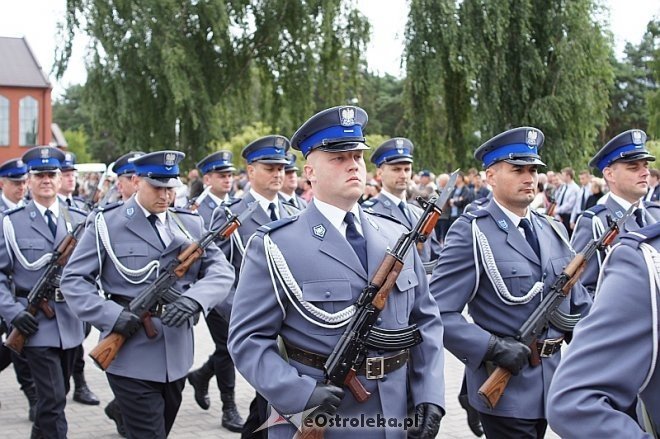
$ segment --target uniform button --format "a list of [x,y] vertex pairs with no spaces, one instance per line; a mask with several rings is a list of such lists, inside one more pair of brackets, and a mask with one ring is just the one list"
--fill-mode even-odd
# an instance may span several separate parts
[[134,250],[133,252],[133,249],[129,249],[129,254],[133,254]]
[[382,323],[382,318],[380,317],[378,317],[376,321],[376,324],[379,325]]
[[325,297],[328,298],[332,297],[331,296],[331,292],[327,291],[325,293]]
[[517,269],[513,268],[512,269],[512,274],[516,274],[517,273]]
[[387,375],[383,375],[383,378],[382,376],[381,381],[385,382],[386,380],[387,382]]

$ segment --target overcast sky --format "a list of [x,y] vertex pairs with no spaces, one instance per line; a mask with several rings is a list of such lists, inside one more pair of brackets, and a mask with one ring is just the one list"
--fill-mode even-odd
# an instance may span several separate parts
[[[65,0],[0,0],[0,36],[25,36],[46,73],[50,72],[53,62],[56,43],[57,23],[64,18]],[[403,76],[400,57],[403,49],[404,28],[407,16],[407,0],[357,0],[357,4],[372,24],[372,33],[367,55],[367,60],[371,71],[379,73],[388,73],[398,77]],[[611,28],[614,32],[617,54],[620,54],[626,42],[638,43],[646,29],[646,24],[654,17],[660,16],[660,0],[604,0],[611,10],[610,17]],[[65,76],[58,82],[51,74],[51,80],[54,86],[54,95],[60,95],[65,88],[72,84],[85,82],[84,52],[85,40],[79,36],[76,41],[72,58]]]

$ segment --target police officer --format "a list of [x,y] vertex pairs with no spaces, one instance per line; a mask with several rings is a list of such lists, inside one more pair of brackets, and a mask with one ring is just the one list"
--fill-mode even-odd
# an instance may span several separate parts
[[[654,203],[641,201],[648,190],[649,168],[648,161],[655,161],[655,157],[646,149],[645,144],[647,136],[642,130],[628,130],[614,137],[590,160],[589,166],[598,169],[602,172],[610,191],[604,204],[598,204],[585,211],[578,219],[571,243],[574,248],[579,251],[592,239],[598,239],[605,229],[609,226],[607,216],[615,221],[622,217],[632,204],[640,202],[633,215],[624,222],[622,233],[637,230],[660,219],[660,206]],[[594,295],[601,265],[605,255],[598,253],[588,263],[581,277],[581,283]]]
[[[0,181],[2,185],[2,193],[0,196],[0,210],[3,211],[24,205],[24,198],[27,186],[27,167],[21,158],[9,160],[0,165]],[[13,363],[16,376],[22,390],[28,399],[29,407],[29,420],[34,421],[36,411],[36,391],[26,359],[23,355],[19,355],[12,351],[0,343],[0,370],[5,369],[9,364]],[[0,317],[0,326],[7,328],[6,324]]]
[[[286,218],[297,213],[298,209],[282,201],[278,195],[282,187],[284,176],[284,167],[289,161],[286,156],[290,143],[286,137],[278,135],[269,135],[255,140],[246,146],[241,153],[247,164],[246,169],[250,186],[248,193],[242,199],[237,199],[216,209],[213,222],[212,229],[219,227],[226,221],[225,206],[229,208],[233,214],[238,215],[254,204],[259,205],[251,216],[239,227],[230,240],[223,241],[220,247],[234,267],[238,280],[245,246],[252,235],[259,227],[282,218]],[[258,393],[250,406],[250,412],[242,430],[242,437],[265,437],[266,431],[254,432],[266,421],[266,402]],[[231,296],[227,301],[216,308],[224,318],[229,322],[229,310],[231,306]]]
[[[483,163],[488,184],[492,187],[493,198],[484,208],[464,214],[451,226],[431,280],[430,289],[436,300],[445,326],[444,344],[466,367],[469,402],[480,414],[483,429],[487,437],[543,437],[547,425],[545,414],[547,388],[560,358],[559,352],[564,335],[552,326],[544,333],[539,335],[539,347],[544,347],[541,366],[529,367],[530,348],[514,339],[521,325],[539,305],[546,290],[572,258],[573,252],[569,244],[566,230],[559,222],[540,215],[528,208],[534,197],[537,184],[537,168],[543,164],[538,153],[544,139],[542,131],[531,127],[521,127],[504,132],[487,141],[475,151],[475,158]],[[490,410],[478,396],[476,391],[488,377],[492,365],[504,367],[514,375],[496,407]],[[591,301],[585,289],[578,283],[560,307],[561,311],[587,314]],[[474,323],[469,323],[461,313],[466,305]]]
[[280,197],[284,199],[284,201],[292,205],[298,209],[303,209],[308,206],[306,201],[296,193],[299,179],[298,176],[299,169],[296,164],[297,158],[295,154],[291,153],[286,155],[289,161],[285,166],[285,176],[280,194]]
[[[78,223],[85,220],[85,212],[58,201],[57,192],[61,181],[60,168],[65,156],[60,150],[50,147],[34,147],[26,152],[22,158],[29,170],[28,186],[33,198],[28,204],[5,212],[3,220],[3,236],[0,245],[0,314],[17,329],[29,337],[24,350],[38,394],[35,422],[32,431],[32,437],[63,438],[67,437],[67,423],[64,411],[74,359],[75,348],[83,342],[83,324],[70,309],[60,290],[55,290],[48,302],[55,314],[54,318],[48,319],[40,312],[35,316],[26,311],[27,296],[46,268],[49,255]],[[10,277],[16,297],[11,292]]]
[[136,192],[137,188],[133,182],[132,178],[135,173],[135,168],[132,161],[141,156],[144,155],[144,152],[138,151],[133,151],[119,157],[114,163],[111,169],[117,176],[115,187],[118,193],[119,199],[125,202]]
[[[83,199],[73,195],[76,188],[76,155],[70,152],[66,152],[61,168],[61,175],[62,183],[58,192],[58,197],[69,206],[73,206],[84,210],[88,209]],[[96,399],[96,403],[91,405],[96,405],[99,403]]]
[[[306,156],[305,175],[314,189],[314,201],[300,214],[262,227],[254,234],[248,246],[234,302],[230,324],[229,347],[238,369],[251,385],[257,389],[279,414],[295,414],[320,406],[318,413],[349,418],[384,416],[401,420],[406,414],[406,377],[410,375],[412,396],[421,417],[422,437],[435,437],[443,414],[444,399],[443,370],[442,325],[432,298],[428,291],[423,267],[416,251],[409,252],[394,289],[377,323],[380,328],[398,329],[416,322],[424,341],[408,350],[396,352],[368,351],[365,370],[359,371],[358,379],[372,395],[365,403],[358,403],[351,393],[324,382],[322,364],[338,342],[352,306],[390,248],[406,228],[388,218],[366,213],[356,204],[364,189],[367,174],[362,152],[367,148],[362,132],[368,116],[361,108],[349,106],[327,109],[310,118],[293,136],[292,145]],[[359,429],[360,437],[406,437],[406,432],[395,428]],[[295,430],[293,425],[281,423],[269,428],[269,437],[291,437]],[[331,428],[326,431],[326,438],[355,436],[357,431]],[[281,357],[278,348],[278,337],[282,338],[288,361]],[[377,362],[379,373],[371,368]]]
[[8,210],[24,204],[24,199],[27,186],[27,167],[21,158],[8,160],[0,165],[0,178],[2,193],[0,196],[0,211]]
[[[382,184],[382,189],[378,195],[363,203],[362,208],[369,208],[378,213],[393,217],[410,229],[414,227],[422,213],[422,209],[406,201],[406,192],[411,181],[414,145],[409,139],[398,137],[387,140],[378,147],[371,156],[371,162],[377,166],[377,174]],[[425,243],[420,254],[422,261],[426,263],[436,259],[440,251],[440,246],[435,236],[435,232],[432,233]]]
[[[107,378],[120,407],[128,438],[156,437],[164,438],[170,431],[179,408],[186,374],[193,362],[193,322],[198,312],[206,313],[228,293],[234,278],[231,267],[215,245],[210,245],[204,253],[176,283],[173,288],[182,295],[172,302],[160,304],[151,310],[151,320],[158,335],[150,339],[141,328],[140,317],[126,310],[127,304],[154,280],[159,269],[165,267],[205,231],[202,218],[187,211],[168,209],[175,194],[174,188],[180,185],[178,164],[185,155],[177,151],[160,151],[143,155],[134,160],[135,174],[132,178],[137,188],[136,194],[125,203],[117,203],[95,214],[94,220],[87,228],[63,272],[62,283],[68,302],[76,314],[99,329],[102,338],[114,331],[129,338],[107,370]],[[99,285],[107,298],[97,294]]]
[[[658,359],[658,336],[660,329],[658,318],[660,298],[658,265],[660,245],[660,223],[654,224],[622,236],[619,243],[604,261],[602,277],[598,285],[597,298],[589,315],[576,326],[573,340],[564,355],[550,387],[548,406],[548,419],[553,430],[563,438],[608,437],[624,438],[640,438],[657,437],[660,427],[660,363]],[[625,410],[636,402],[638,395],[641,402],[638,406],[639,424]]]
[[199,197],[195,200],[196,210],[204,220],[207,227],[211,226],[213,212],[217,207],[223,204],[231,204],[232,200],[229,195],[232,189],[233,183],[233,174],[236,170],[232,162],[233,155],[230,151],[222,150],[211,154],[206,157],[197,164],[198,169],[202,172],[203,176],[204,184],[206,188]]
[[[235,371],[234,364],[227,350],[228,321],[215,310],[211,310],[206,317],[207,324],[215,345],[215,350],[204,365],[200,368],[188,374],[188,379],[195,391],[195,400],[202,409],[207,410],[210,406],[210,399],[208,395],[208,383],[215,373],[223,404],[221,425],[231,431],[238,432],[242,430],[244,422],[239,413],[235,401],[234,393],[235,383]],[[236,170],[232,162],[232,152],[222,150],[209,155],[197,164],[198,169],[203,173],[204,184],[208,187],[196,201],[197,211],[208,227],[212,221],[214,210],[219,206],[231,201],[229,197],[233,181],[233,172]]]

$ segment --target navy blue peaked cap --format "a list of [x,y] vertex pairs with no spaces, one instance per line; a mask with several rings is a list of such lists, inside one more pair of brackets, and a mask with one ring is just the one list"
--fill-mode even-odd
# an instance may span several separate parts
[[647,139],[646,133],[641,130],[633,129],[624,132],[616,136],[603,146],[589,162],[589,166],[602,170],[617,161],[626,162],[640,160],[655,161],[656,159],[645,147],[645,143]]
[[185,158],[184,152],[169,150],[153,152],[135,158],[132,162],[135,168],[136,175],[145,178],[152,186],[173,188],[181,186],[181,182],[179,179],[179,168],[178,164]]
[[532,127],[519,127],[500,133],[483,144],[475,151],[474,157],[482,162],[484,169],[500,161],[505,161],[510,164],[523,166],[526,165],[546,165],[541,160],[538,152],[543,145],[544,139],[544,135],[539,129]]
[[209,155],[199,162],[198,161],[197,166],[201,171],[204,174],[215,171],[220,172],[232,172],[236,170],[232,162],[233,155],[230,151],[224,150],[220,150]]
[[279,135],[269,135],[258,139],[250,143],[243,149],[241,154],[244,159],[250,164],[257,162],[269,164],[282,164],[286,165],[288,161],[286,154],[290,147],[290,142],[286,137]]
[[60,166],[61,171],[69,171],[76,170],[75,163],[76,165],[76,156],[74,153],[70,152],[64,152],[64,159],[61,164],[61,168]]
[[135,174],[135,167],[132,161],[146,153],[139,151],[133,151],[123,155],[117,159],[111,169],[117,176],[128,175]]
[[368,121],[368,114],[362,109],[355,106],[337,106],[320,112],[311,117],[296,131],[291,140],[292,148],[301,151],[305,158],[312,150],[317,149],[328,152],[339,152],[355,150],[365,150],[370,148],[365,144],[366,139],[363,134],[363,130]]
[[397,137],[386,141],[376,148],[370,159],[372,163],[379,167],[383,164],[412,163],[413,161],[413,154],[414,144],[408,138]]
[[12,180],[21,181],[26,179],[28,170],[27,166],[24,161],[20,158],[16,158],[3,162],[5,163],[0,164],[0,177],[5,178]]
[[60,149],[49,146],[36,146],[25,152],[22,157],[22,161],[26,163],[28,170],[33,173],[46,172],[52,172],[60,169],[65,159],[65,154]]
[[287,154],[287,156],[289,161],[285,167],[285,172],[299,171],[299,169],[297,165],[296,164],[297,158],[295,154],[291,153]]

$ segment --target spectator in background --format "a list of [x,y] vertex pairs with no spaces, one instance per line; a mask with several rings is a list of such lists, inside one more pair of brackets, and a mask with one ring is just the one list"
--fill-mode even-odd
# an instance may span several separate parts
[[195,168],[188,171],[188,198],[193,199],[197,198],[204,190],[204,186],[198,170]]
[[[365,201],[377,196],[380,192],[381,187],[379,183],[374,179],[367,179],[367,184],[366,182],[364,193],[358,201],[359,204],[361,204]],[[311,185],[310,188],[311,190]]]
[[533,210],[543,214],[545,214],[547,207],[548,202],[547,201],[546,194],[544,189],[544,185],[540,182],[538,182],[536,190],[536,195],[529,207]]
[[[444,240],[450,225],[450,213],[451,209],[448,201],[442,209],[442,213],[436,225],[435,229],[437,238],[441,246],[445,245],[444,244]],[[440,192],[444,189],[448,182],[450,178],[448,174],[444,173],[439,175],[437,179],[438,192]]]
[[656,169],[650,169],[649,182],[649,189],[645,197],[644,196],[644,201],[651,201],[656,203],[660,201],[660,185],[658,184],[660,179],[660,172]]
[[452,196],[449,201],[450,209],[450,226],[463,212],[465,206],[474,200],[474,195],[473,193],[466,184],[465,180],[465,176],[461,171],[459,173],[454,191]]
[[590,208],[596,205],[601,198],[605,195],[605,180],[601,178],[593,177],[591,183],[591,194],[588,198],[585,205],[585,210]]
[[313,197],[312,187],[310,181],[306,179],[304,179],[303,184],[303,191],[300,196],[309,204],[312,201]]
[[417,187],[418,192],[422,193],[426,193],[427,187],[431,187],[435,191],[435,185],[433,182],[433,178],[432,173],[428,170],[422,170],[419,174],[419,181]]
[[554,196],[557,207],[555,211],[555,217],[561,220],[568,232],[569,236],[572,236],[571,216],[579,197],[580,189],[574,180],[574,172],[572,168],[568,167],[562,169],[561,176],[563,183],[556,192]]
[[591,182],[592,176],[588,169],[587,171],[586,169],[579,172],[580,191],[579,196],[575,204],[571,217],[570,221],[571,225],[571,229],[574,229],[577,219],[582,213],[586,208],[586,204],[588,199],[592,193],[591,190]]
[[480,173],[475,171],[471,178],[472,186],[472,190],[474,194],[474,198],[475,200],[483,198],[487,198],[490,196],[491,192],[486,186]]

